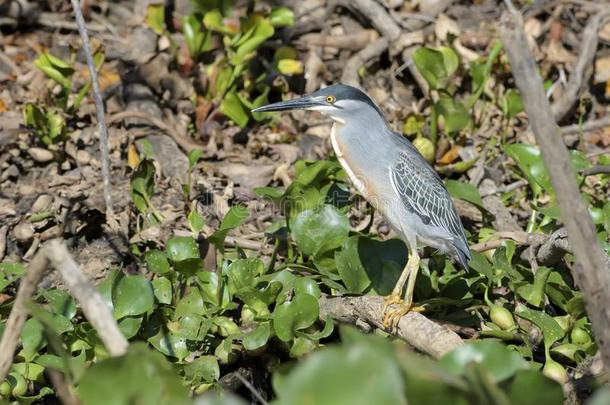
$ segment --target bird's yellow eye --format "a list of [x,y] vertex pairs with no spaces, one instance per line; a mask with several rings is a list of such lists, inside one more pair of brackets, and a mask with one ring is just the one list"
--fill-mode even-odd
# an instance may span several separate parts
[[336,100],[336,98],[334,96],[330,95],[326,97],[326,102],[330,104],[334,103]]

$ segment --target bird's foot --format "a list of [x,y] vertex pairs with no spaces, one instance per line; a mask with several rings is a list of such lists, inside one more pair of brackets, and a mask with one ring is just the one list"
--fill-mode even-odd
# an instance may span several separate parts
[[[383,309],[383,326],[387,329],[394,329],[398,324],[402,317],[409,312],[423,312],[426,308],[419,306],[413,306],[413,303],[404,301],[397,295],[393,295],[386,296]],[[398,308],[389,308],[396,304],[398,304]]]

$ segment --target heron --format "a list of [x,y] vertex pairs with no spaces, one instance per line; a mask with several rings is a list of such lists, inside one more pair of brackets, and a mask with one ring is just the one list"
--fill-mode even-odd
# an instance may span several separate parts
[[408,260],[391,293],[385,297],[382,313],[384,327],[389,328],[395,327],[401,318],[410,311],[423,311],[422,307],[414,306],[413,294],[420,263],[418,245],[430,246],[451,257],[466,269],[471,256],[463,225],[443,181],[437,173],[407,138],[391,129],[380,108],[366,93],[357,88],[342,84],[335,84],[298,98],[257,107],[253,112],[267,112],[299,109],[317,111],[333,120],[330,135],[331,143],[338,160],[356,189],[383,217],[396,234],[404,241],[408,249]]

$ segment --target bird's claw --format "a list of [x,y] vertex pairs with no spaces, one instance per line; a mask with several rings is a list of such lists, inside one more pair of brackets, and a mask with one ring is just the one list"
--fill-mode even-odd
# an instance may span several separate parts
[[[415,306],[414,307],[412,302],[406,302],[401,299],[400,296],[394,295],[390,295],[385,298],[383,310],[383,326],[387,329],[394,329],[398,324],[401,318],[409,312],[423,312],[425,307]],[[389,307],[395,304],[399,304],[398,308],[391,308]]]

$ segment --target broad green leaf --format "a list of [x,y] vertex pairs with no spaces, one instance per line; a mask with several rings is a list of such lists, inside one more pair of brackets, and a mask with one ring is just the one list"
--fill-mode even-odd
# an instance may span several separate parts
[[246,126],[249,120],[249,117],[247,112],[235,91],[231,91],[226,94],[221,102],[220,111],[229,118],[242,128]]
[[444,121],[444,128],[445,132],[450,133],[458,132],[466,127],[470,121],[470,114],[462,102],[454,100],[451,96],[441,93],[439,101],[436,103],[435,107],[439,116],[443,117]]
[[549,193],[553,193],[553,189],[551,184],[549,175],[545,167],[540,150],[536,147],[532,145],[522,144],[513,144],[504,146],[505,151],[510,157],[514,159],[521,170],[526,177],[532,190],[535,195],[539,194],[542,189]]
[[504,95],[501,99],[501,105],[503,113],[509,118],[513,118],[515,116],[519,113],[523,111],[523,103],[519,92],[513,89],[508,89]]
[[205,224],[205,220],[204,219],[195,209],[191,209],[188,215],[188,218],[189,226],[192,232],[196,234],[200,232],[203,228]]
[[264,346],[267,342],[271,334],[271,322],[263,322],[250,332],[245,335],[243,339],[243,345],[246,350],[255,350],[260,348]]
[[531,305],[540,308],[544,301],[544,294],[547,281],[552,269],[544,266],[540,266],[535,275],[534,282],[531,284],[527,284],[517,288],[517,293]]
[[71,86],[71,77],[75,70],[69,65],[60,59],[48,53],[42,53],[34,62],[35,66],[45,73],[49,77],[61,85],[65,89],[69,90]]
[[50,290],[42,290],[41,295],[50,303],[49,310],[54,313],[61,315],[68,319],[72,319],[76,313],[77,309],[75,300],[70,294],[65,291],[56,289],[52,289]]
[[165,360],[161,355],[147,348],[145,344],[137,343],[131,345],[127,354],[123,356],[108,358],[93,364],[86,372],[79,383],[78,390],[78,397],[86,404],[96,405],[137,403],[154,405],[168,404],[185,405],[191,403],[186,390],[181,384],[170,363]]
[[238,227],[246,221],[250,214],[249,210],[245,206],[237,205],[230,208],[230,209],[222,220],[219,230],[217,231],[208,238],[208,241],[221,251],[224,251],[224,241],[228,233],[232,230]]
[[201,149],[194,149],[190,151],[188,155],[189,167],[192,171],[192,169],[196,164],[203,154],[203,150]]
[[292,225],[291,233],[293,238],[302,252],[307,255],[313,256],[321,252],[331,250],[339,246],[348,236],[350,226],[349,221],[345,215],[340,213],[334,206],[325,204],[320,207],[301,212],[295,219]]
[[300,277],[295,280],[294,287],[295,294],[308,294],[313,296],[316,298],[320,298],[321,292],[316,281],[310,278],[304,277]]
[[269,21],[265,19],[260,19],[250,31],[243,36],[248,38],[248,39],[237,44],[237,49],[235,54],[231,59],[231,63],[234,65],[238,65],[244,62],[247,57],[269,38],[272,37],[275,31],[273,27]]
[[23,350],[23,356],[26,362],[32,361],[36,357],[37,353],[45,344],[45,340],[43,336],[43,332],[44,328],[42,323],[36,319],[30,318],[25,323],[21,333],[21,339]]
[[452,351],[440,358],[439,365],[446,371],[457,376],[463,375],[467,370],[468,365],[473,362],[481,364],[490,374],[493,379],[496,383],[503,381],[511,377],[519,370],[528,369],[527,362],[516,352],[508,348],[503,344],[499,342],[491,340],[482,340],[467,344]]
[[295,331],[309,327],[318,319],[319,309],[318,302],[316,298],[308,294],[301,294],[294,297],[292,301],[283,304],[276,307],[273,316],[273,327],[279,339],[283,341],[288,341],[292,339]]
[[200,315],[196,314],[186,314],[180,318],[178,322],[170,323],[171,327],[171,331],[176,337],[190,340],[201,341],[204,339],[212,325],[211,320],[207,319]]
[[146,23],[153,31],[159,35],[163,34],[165,30],[165,4],[149,4],[147,8],[146,17]]
[[419,71],[430,86],[431,89],[437,89],[454,73],[459,65],[459,59],[456,53],[451,48],[443,47],[436,49],[422,47],[416,50],[412,56],[414,62]]
[[565,332],[557,322],[557,321],[545,312],[533,310],[521,305],[514,314],[531,322],[539,328],[543,334],[545,349],[548,352],[552,344],[565,336]]
[[159,303],[168,305],[172,303],[172,296],[173,294],[171,281],[165,277],[156,277],[152,282],[153,289],[154,295]]
[[445,181],[445,185],[451,196],[471,203],[483,210],[485,210],[480,194],[477,188],[471,184],[459,181],[449,179]]
[[302,74],[304,69],[303,64],[300,60],[294,59],[280,59],[277,64],[277,68],[279,72],[285,75],[289,75],[289,76]]
[[113,290],[114,315],[116,319],[120,319],[126,316],[136,316],[153,310],[154,306],[154,293],[150,281],[140,275],[135,275],[131,276],[126,276],[120,279]]
[[144,255],[144,259],[148,270],[154,273],[159,274],[164,274],[170,272],[171,268],[165,253],[159,250],[149,250]]
[[206,46],[206,34],[202,30],[202,25],[198,18],[193,15],[182,17],[182,25],[185,42],[189,51],[189,53],[193,59],[197,59]]
[[167,356],[177,358],[178,360],[182,360],[188,356],[191,352],[187,346],[187,339],[170,332],[161,328],[157,334],[147,339],[153,346],[157,350]]
[[367,405],[372,404],[390,404],[403,405],[407,403],[404,392],[405,388],[401,371],[388,342],[369,335],[366,339],[358,342],[325,348],[317,351],[308,356],[295,367],[289,374],[283,375],[278,372],[274,376],[273,385],[277,394],[276,404],[281,405],[334,404]]
[[564,397],[562,388],[558,383],[546,377],[538,371],[532,370],[520,370],[516,372],[514,380],[511,384],[508,392],[510,399],[513,404],[528,405],[551,404],[559,404],[564,402]]
[[281,27],[290,26],[294,24],[294,14],[289,8],[285,7],[277,7],[272,10],[269,16],[269,20],[272,26],[278,28],[276,27]]
[[205,355],[199,357],[184,367],[185,377],[193,383],[202,382],[212,383],[218,380],[220,376],[220,371],[218,361],[214,356],[209,355]]
[[166,248],[167,255],[177,271],[185,274],[186,275],[192,275],[202,268],[202,261],[200,257],[200,253],[198,244],[192,237],[184,236],[176,236],[167,241]]
[[125,337],[126,339],[130,339],[135,336],[138,332],[142,323],[143,317],[139,316],[140,317],[125,317],[121,319],[118,323],[119,329]]
[[264,264],[261,259],[257,258],[251,259],[239,259],[230,264],[226,270],[226,274],[228,277],[228,285],[231,293],[234,294],[245,288],[251,287],[255,287],[256,278],[264,273]]

